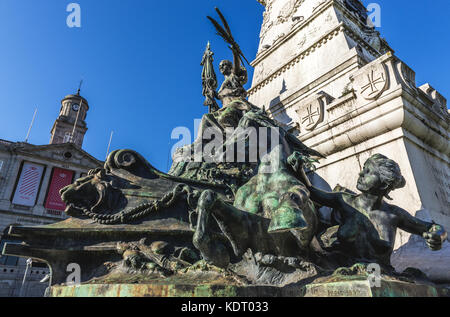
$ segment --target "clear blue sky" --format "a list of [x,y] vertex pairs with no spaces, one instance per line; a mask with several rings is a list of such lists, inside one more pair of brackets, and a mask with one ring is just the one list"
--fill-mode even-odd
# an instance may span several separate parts
[[[219,6],[229,20],[235,36],[248,59],[252,60],[256,55],[263,8],[256,0],[129,0],[0,0],[0,139],[23,142],[36,105],[39,109],[29,142],[35,144],[48,144],[50,136],[50,130],[60,108],[60,101],[65,95],[76,92],[79,80],[84,79],[82,94],[88,100],[91,107],[87,117],[88,129],[83,148],[99,159],[104,159],[111,129],[115,131],[111,149],[130,148],[142,153],[157,168],[167,171],[168,151],[176,141],[169,138],[174,127],[185,126],[193,130],[195,118],[200,118],[206,111],[201,93],[200,62],[206,42],[210,40],[216,55],[216,66],[221,59],[231,57],[226,45],[217,36],[205,16],[215,14],[214,7]],[[380,30],[398,56],[416,71],[418,85],[428,82],[449,99],[450,89],[448,84],[450,41],[448,33],[450,26],[450,0],[419,1],[394,0],[377,0],[382,8],[382,26]],[[82,28],[71,28],[66,27],[66,6],[71,2],[79,3],[82,10]],[[376,1],[364,1],[365,5]]]

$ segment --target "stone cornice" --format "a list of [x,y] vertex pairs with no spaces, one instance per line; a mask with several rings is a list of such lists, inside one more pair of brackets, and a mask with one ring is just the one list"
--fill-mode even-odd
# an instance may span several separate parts
[[[328,156],[345,149],[356,145],[362,142],[353,140],[349,137],[352,131],[361,127],[367,123],[384,116],[389,116],[389,131],[400,128],[408,131],[413,135],[424,142],[428,140],[427,144],[430,148],[428,152],[432,153],[431,149],[433,149],[435,153],[440,152],[439,157],[446,162],[450,161],[448,146],[445,148],[450,141],[448,133],[445,136],[444,130],[448,130],[448,125],[445,121],[440,121],[440,130],[437,126],[436,122],[431,122],[424,120],[423,107],[417,99],[413,97],[407,89],[400,84],[389,93],[375,101],[369,103],[355,109],[351,112],[336,118],[319,127],[313,131],[304,134],[300,136],[300,140],[304,142],[308,142],[308,146],[316,149]],[[398,103],[392,104],[391,108],[366,122],[362,122],[357,126],[333,132],[333,137],[335,140],[345,136],[349,139],[345,147],[337,147],[332,143],[325,145],[330,140],[325,140],[320,136],[331,129],[341,126],[351,118],[355,118],[360,117],[376,108],[380,106],[394,101],[398,99]],[[386,126],[380,124],[376,130],[372,129],[364,129],[359,131],[358,135],[361,140],[366,140],[374,138],[386,133]],[[356,100],[353,96],[345,100],[340,99],[336,101],[337,105]],[[334,103],[326,107],[327,111],[338,106]],[[420,125],[425,125],[425,129],[414,129],[414,127]],[[410,104],[404,102],[402,99],[408,100]],[[422,117],[419,112],[423,113]]]
[[85,165],[82,165],[76,162],[59,160],[49,157],[33,155],[29,153],[25,153],[21,152],[22,153],[16,153],[17,157],[17,158],[22,159],[21,158],[26,160],[32,162],[43,164],[44,162],[47,163],[52,163],[56,166],[58,167],[69,166],[78,168],[80,170],[86,170],[93,169],[93,167],[89,167]]
[[358,67],[363,63],[361,56],[357,54],[354,54],[347,58],[340,64],[335,67],[332,71],[327,73],[313,81],[306,84],[301,88],[296,90],[295,92],[283,99],[277,104],[270,108],[271,112],[275,115],[280,111],[287,109],[291,107],[301,98],[303,99],[303,95],[309,91],[314,89],[318,86],[324,83],[337,76],[340,77],[342,76],[342,72],[352,67]]
[[[310,132],[302,135],[300,138],[302,141],[310,139],[320,135],[334,127],[341,125],[351,119],[367,112],[381,105],[402,96],[402,89],[398,89],[385,96],[376,101],[372,102],[354,110],[332,120]],[[347,134],[350,130],[346,130],[342,131],[338,134],[335,134],[332,136],[337,137]],[[319,142],[316,144],[311,144],[313,147],[318,145],[323,142]],[[380,134],[375,134],[377,135],[372,135],[373,138]],[[356,116],[353,114],[358,114]]]
[[83,158],[84,158],[93,163],[92,165],[102,166],[103,162],[98,160],[83,150],[77,147],[72,144],[66,143],[67,144],[45,145],[41,146],[27,145],[29,144],[24,145],[20,144],[16,145],[13,151],[16,155],[20,155],[24,157],[37,158],[43,161],[53,162],[60,165],[62,164],[76,166],[83,170],[87,167],[76,162],[56,159],[49,156],[44,156],[39,154],[40,151],[65,150],[75,151],[81,154]]
[[307,56],[309,55],[328,41],[332,39],[336,36],[343,31],[344,25],[345,24],[341,23],[336,27],[335,27],[325,34],[320,39],[304,50],[299,54],[295,57],[290,60],[285,64],[277,69],[269,75],[263,80],[256,84],[248,90],[248,95],[252,95],[258,90],[265,86],[279,76],[299,62]]
[[[44,220],[55,222],[62,221],[66,219],[59,216],[42,215],[31,213],[28,211],[23,211],[15,209],[13,210],[9,209],[11,210],[0,209],[0,215],[2,214],[14,216],[24,217],[24,218]],[[8,204],[9,203],[11,201],[7,200]]]
[[320,39],[304,50],[300,54],[293,58],[284,65],[280,67],[273,72],[269,75],[263,80],[256,84],[248,90],[248,96],[253,95],[257,91],[281,75],[296,64],[312,53],[318,48],[325,44],[336,36],[340,33],[343,32],[350,37],[367,50],[371,52],[376,58],[382,55],[382,54],[374,49],[370,45],[343,22],[340,23],[340,24],[332,29],[327,33],[320,38]]
[[[429,129],[440,135],[446,139],[449,145],[450,143],[449,122],[437,114],[423,103],[422,100],[410,92],[412,91],[404,88],[403,93],[403,98],[413,105],[413,107],[420,110],[419,113],[413,109],[408,109],[411,115],[420,121]],[[447,135],[437,128],[438,127],[442,127],[443,131],[447,131]],[[424,116],[422,117],[419,115],[420,111]]]
[[[342,31],[374,56],[378,57],[382,55],[379,51],[376,50],[349,26],[344,22],[340,22],[339,24],[330,30],[324,35],[319,38],[319,39],[283,65],[278,68],[261,81],[251,87],[248,91],[249,96],[253,94],[292,67],[314,51],[336,36]],[[347,18],[360,26],[362,25],[360,21],[356,21],[355,17],[345,8],[338,2],[331,0],[322,5],[319,10],[312,15],[305,21],[292,29],[293,30],[274,46],[260,54],[251,64],[254,67],[284,43],[296,34],[299,30],[303,28],[315,19],[319,15],[328,8],[333,5],[337,5]]]

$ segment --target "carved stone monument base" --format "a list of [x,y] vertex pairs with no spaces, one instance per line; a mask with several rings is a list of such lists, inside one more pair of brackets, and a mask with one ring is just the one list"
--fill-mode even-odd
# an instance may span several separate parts
[[54,286],[50,288],[47,296],[52,297],[450,297],[450,289],[423,284],[417,284],[399,281],[381,280],[381,287],[371,287],[368,279],[353,277],[345,279],[339,279],[332,282],[316,282],[303,286],[287,286],[283,287],[265,286],[245,286],[221,284],[172,284],[168,281],[164,283],[144,284],[84,284],[77,286]]
[[77,285],[55,285],[48,289],[47,296],[52,297],[219,297],[360,297],[450,297],[450,288],[437,285],[425,280],[403,276],[393,276],[382,274],[378,280],[366,272],[353,270],[359,266],[358,264],[350,268],[343,267],[332,273],[278,286],[255,283],[251,283],[245,278],[229,270],[222,269],[208,264],[203,260],[198,262],[191,267],[169,276],[163,276],[156,274],[129,273],[122,271],[113,271],[108,275]]

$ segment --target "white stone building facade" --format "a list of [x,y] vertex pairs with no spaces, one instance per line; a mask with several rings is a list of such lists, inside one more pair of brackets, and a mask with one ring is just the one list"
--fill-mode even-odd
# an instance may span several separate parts
[[[51,144],[39,146],[21,142],[12,142],[0,139],[0,235],[1,241],[0,248],[3,249],[4,242],[15,242],[11,237],[7,237],[9,225],[37,226],[49,224],[61,221],[66,218],[62,206],[53,207],[49,202],[53,202],[62,184],[58,178],[58,173],[62,176],[69,176],[69,179],[64,179],[64,183],[70,183],[88,173],[88,171],[102,166],[102,162],[93,157],[80,148],[87,128],[84,120],[86,116],[87,101],[84,108],[80,107],[83,112],[81,116],[71,104],[78,104],[80,99],[79,95],[70,95],[62,100],[61,112],[52,129]],[[48,283],[39,283],[50,272],[46,264],[34,262],[29,268],[22,287],[26,267],[26,259],[7,256],[0,256],[0,297],[25,296],[43,296]],[[74,130],[78,138],[59,139],[61,135]],[[78,117],[77,128],[73,128]],[[30,172],[26,170],[30,166]]]

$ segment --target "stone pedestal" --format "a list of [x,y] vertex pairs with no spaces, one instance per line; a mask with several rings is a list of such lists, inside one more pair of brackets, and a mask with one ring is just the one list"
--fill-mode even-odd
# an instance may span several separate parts
[[307,285],[304,290],[304,297],[446,297],[450,296],[450,290],[443,288],[426,285],[420,285],[403,282],[381,280],[381,287],[371,287],[369,281],[365,280],[356,280],[354,281],[341,281],[326,283],[320,283]]
[[[367,158],[376,153],[380,153],[398,162],[407,183],[406,187],[392,193],[393,203],[407,210],[414,216],[441,224],[450,232],[450,133],[449,129],[450,119],[445,98],[428,84],[417,87],[413,70],[394,55],[392,50],[377,32],[367,27],[364,14],[355,9],[361,2],[354,0],[267,0],[264,23],[262,27],[260,48],[254,63],[255,73],[249,99],[254,105],[264,106],[274,118],[296,130],[301,141],[328,157],[320,162],[317,173],[322,179],[316,179],[315,184],[325,184],[324,188],[331,189],[338,184],[355,191],[358,174]],[[450,281],[450,245],[445,243],[442,251],[434,252],[429,251],[420,237],[413,237],[399,229],[392,263],[399,271],[412,266],[422,270],[434,280]]]
[[381,287],[371,287],[367,280],[344,280],[335,282],[311,284],[305,286],[289,287],[255,286],[213,285],[151,284],[86,284],[78,286],[54,286],[49,289],[48,297],[231,297],[348,297],[450,297],[450,289],[424,285],[420,285],[402,282],[381,281]]

